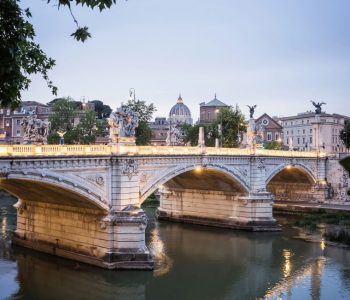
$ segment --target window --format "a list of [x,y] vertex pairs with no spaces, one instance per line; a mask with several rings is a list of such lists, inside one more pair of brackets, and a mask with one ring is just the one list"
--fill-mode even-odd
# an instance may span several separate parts
[[303,140],[303,144],[305,144],[305,137],[303,137],[302,140]]
[[275,135],[275,140],[278,141],[279,139],[279,133],[276,132]]
[[303,129],[303,134],[305,134],[305,129]]
[[293,130],[292,129],[291,134],[293,134]]
[[20,125],[20,120],[18,118],[16,121],[16,125]]
[[297,140],[297,144],[300,144],[300,138],[298,136]]
[[10,125],[10,121],[8,120],[6,120],[5,125],[7,127],[11,126]]
[[312,143],[312,136],[309,137],[309,142]]
[[269,132],[267,134],[267,139],[268,141],[272,141],[272,134],[273,133]]
[[16,130],[16,135],[17,137],[21,136],[21,133],[19,129]]
[[287,134],[288,136],[289,132],[287,129]]
[[312,133],[312,127],[309,132],[310,132],[311,135]]
[[7,109],[6,114],[9,115],[10,115],[10,109]]
[[309,124],[309,120],[307,120],[307,124]]
[[302,124],[304,124],[304,120],[302,120]]

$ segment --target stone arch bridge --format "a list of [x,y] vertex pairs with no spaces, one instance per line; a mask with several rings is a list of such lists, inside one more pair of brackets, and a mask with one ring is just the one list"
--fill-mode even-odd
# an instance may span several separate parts
[[17,228],[13,241],[17,244],[53,254],[108,268],[153,268],[152,259],[145,244],[145,232],[147,218],[140,206],[147,197],[158,189],[160,197],[159,218],[192,223],[260,231],[280,230],[273,217],[272,206],[274,199],[307,199],[311,201],[324,201],[329,195],[329,159],[325,153],[188,147],[163,147],[54,145],[37,146],[33,145],[0,145],[0,187],[17,197]]

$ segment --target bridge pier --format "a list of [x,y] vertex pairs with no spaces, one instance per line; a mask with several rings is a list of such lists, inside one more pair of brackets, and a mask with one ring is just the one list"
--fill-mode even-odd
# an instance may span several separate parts
[[279,231],[280,227],[272,216],[272,207],[273,199],[272,194],[267,192],[261,193],[253,193],[246,195],[242,193],[238,193],[223,191],[215,191],[184,189],[170,189],[163,187],[160,191],[160,206],[157,211],[157,216],[159,219],[173,221],[220,227],[239,229],[254,231]]
[[130,208],[124,211],[111,212],[107,215],[101,210],[89,208],[74,207],[35,201],[27,201],[19,200],[15,206],[17,210],[17,228],[13,240],[14,244],[37,250],[51,254],[109,269],[153,269],[153,261],[145,245],[145,230],[147,222],[147,218],[142,210]]

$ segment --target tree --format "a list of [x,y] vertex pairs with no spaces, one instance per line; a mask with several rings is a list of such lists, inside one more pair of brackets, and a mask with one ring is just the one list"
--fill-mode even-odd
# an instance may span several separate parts
[[137,100],[133,99],[131,100],[129,99],[126,105],[132,110],[138,113],[139,115],[139,120],[142,121],[148,122],[151,121],[153,115],[156,111],[156,109],[153,103],[147,105],[145,101],[141,100]]
[[74,130],[77,131],[76,138],[77,143],[82,144],[91,144],[95,142],[96,138],[96,115],[95,111],[89,110],[91,111],[84,111],[79,123]]
[[272,142],[265,143],[263,146],[264,149],[275,150],[281,150],[282,148],[281,143],[280,143],[277,141],[270,141]]
[[[52,113],[49,118],[49,120],[51,123],[51,130],[47,141],[51,144],[55,144],[59,142],[59,137],[58,132],[61,131],[65,132],[64,139],[66,144],[89,144],[95,142],[96,126],[96,115],[94,111],[86,111],[80,110],[79,105],[77,108],[77,102],[68,96],[67,98],[62,98],[54,102],[52,109]],[[78,125],[74,127],[74,120],[77,118],[81,119]]]
[[206,146],[215,146],[215,139],[219,137],[219,134],[217,128],[214,128],[213,124],[206,125],[202,124],[188,125],[190,124],[185,124],[182,126],[182,130],[184,134],[183,140],[185,144],[189,143],[192,146],[197,146],[198,144],[199,130],[200,127],[204,127],[204,131],[205,143]]
[[[23,9],[19,7],[19,0],[1,0],[0,3],[0,107],[9,107],[14,109],[20,105],[21,99],[21,92],[28,89],[31,82],[29,76],[33,74],[41,74],[54,95],[57,95],[57,89],[48,76],[48,72],[55,65],[55,61],[47,56],[40,47],[34,40],[35,34],[33,25],[28,21],[32,16],[29,8]],[[74,4],[88,7],[92,9],[97,8],[101,11],[111,7],[117,0],[47,0],[47,3],[52,3],[56,4],[58,8],[64,7],[68,8],[77,27],[76,31],[71,34],[77,41],[83,42],[91,36],[86,26],[80,26],[72,11],[72,5]]]
[[238,106],[234,108],[230,107],[222,107],[217,115],[217,120],[213,124],[214,128],[218,128],[219,124],[222,125],[222,147],[238,147],[240,142],[240,133],[245,132],[246,130],[246,125],[244,116],[240,110]]
[[51,123],[51,129],[54,131],[68,131],[73,129],[74,125],[74,118],[76,117],[77,113],[76,107],[75,103],[73,99],[69,97],[65,98],[61,98],[57,101],[54,102],[52,109],[52,113],[49,118],[49,120]]
[[347,148],[350,148],[350,121],[346,121],[345,124],[344,128],[340,131],[340,138],[343,142]]
[[94,100],[89,102],[94,103],[95,107],[95,111],[97,115],[98,119],[104,119],[109,117],[112,111],[111,107],[109,105],[105,105],[102,101],[98,100]]
[[237,105],[234,109],[231,107],[225,107],[220,110],[217,115],[217,120],[211,124],[197,124],[192,126],[187,124],[183,125],[182,129],[184,133],[184,143],[189,143],[193,146],[199,145],[198,144],[199,127],[204,127],[205,145],[208,146],[215,146],[215,140],[221,138],[220,133],[218,129],[222,125],[222,147],[238,147],[240,142],[239,133],[246,131],[246,127],[244,117]]
[[143,121],[139,121],[139,124],[135,131],[136,141],[136,145],[149,145],[150,141],[152,137],[152,131],[147,122]]
[[136,142],[137,145],[147,145],[149,144],[152,137],[152,132],[148,124],[148,123],[152,118],[153,114],[156,110],[156,109],[153,103],[147,105],[145,101],[141,100],[137,100],[133,99],[134,100],[128,100],[127,104],[126,105],[132,110],[138,113],[139,115],[139,123],[138,127],[135,132]]

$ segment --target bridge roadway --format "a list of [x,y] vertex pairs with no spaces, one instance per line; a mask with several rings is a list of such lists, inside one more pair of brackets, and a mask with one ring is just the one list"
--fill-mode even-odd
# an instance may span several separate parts
[[145,269],[153,267],[153,261],[145,243],[145,232],[147,218],[140,206],[146,198],[158,189],[160,197],[159,219],[257,231],[274,231],[280,229],[272,214],[273,199],[295,201],[307,199],[311,204],[333,198],[343,202],[345,187],[338,184],[345,176],[336,159],[323,152],[308,152],[190,147],[117,146],[97,145],[0,145],[0,187],[17,197],[17,228],[12,242],[23,246],[107,268]]

